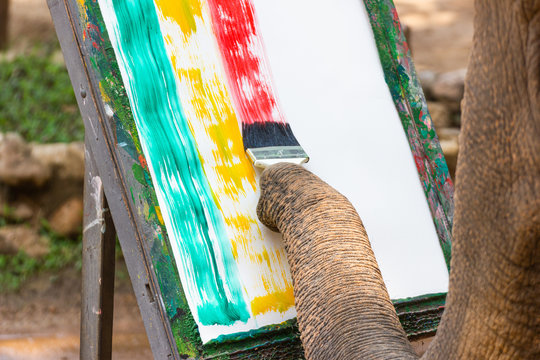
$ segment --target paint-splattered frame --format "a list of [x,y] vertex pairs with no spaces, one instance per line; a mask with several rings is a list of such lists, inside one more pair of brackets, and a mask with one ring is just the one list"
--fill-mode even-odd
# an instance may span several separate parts
[[453,220],[453,198],[454,186],[427,108],[427,104],[412,61],[408,45],[401,27],[397,12],[391,0],[364,0],[370,19],[385,77],[412,151],[424,192],[426,196],[448,269],[450,265],[451,232]]
[[[128,196],[124,198],[138,227],[141,238],[136,245],[158,290],[155,295],[169,344],[175,358],[264,359],[294,359],[302,357],[302,350],[294,321],[261,329],[246,335],[232,336],[202,345],[180,284],[155,193],[144,157],[114,54],[96,0],[49,0],[49,6],[65,6],[68,19],[71,25],[71,34],[58,31],[60,39],[75,41],[85,68],[80,70],[88,74],[91,99],[97,112],[101,113],[105,120],[105,136],[111,146],[109,150],[114,152],[115,167],[120,175],[125,192]],[[392,0],[364,0],[370,19],[385,76],[405,131],[407,135],[440,240],[446,261],[449,265],[453,204],[452,200],[453,186],[428,113],[424,96],[418,82],[403,33]],[[440,320],[445,300],[445,294],[434,294],[416,298],[395,301],[395,306],[403,326],[411,338],[434,333]],[[84,118],[88,133],[94,130],[92,120]],[[126,259],[130,257],[130,249],[120,238]],[[81,90],[78,95],[79,104],[88,100]],[[72,74],[75,70],[68,65],[75,89],[79,91]],[[86,112],[80,107],[84,117]],[[138,298],[145,295],[137,294]]]

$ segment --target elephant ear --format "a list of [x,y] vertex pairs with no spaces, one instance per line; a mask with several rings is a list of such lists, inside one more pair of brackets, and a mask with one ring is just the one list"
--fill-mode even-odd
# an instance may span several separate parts
[[316,176],[300,166],[283,163],[267,168],[261,176],[261,195],[258,207],[258,216],[262,222],[282,233],[293,280],[298,323],[307,359],[365,359],[386,358],[415,359],[415,355],[400,324],[393,305],[389,297],[362,222],[352,205],[346,198]]

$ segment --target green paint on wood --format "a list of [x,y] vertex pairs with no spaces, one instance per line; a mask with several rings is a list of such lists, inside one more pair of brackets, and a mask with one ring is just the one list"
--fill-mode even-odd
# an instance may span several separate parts
[[415,69],[410,56],[410,52],[395,8],[392,0],[364,0],[377,46],[386,82],[389,88],[409,143],[415,161],[422,186],[425,193],[448,269],[450,265],[451,251],[451,234],[453,218],[453,186],[444,157],[427,108],[427,104],[421,87],[417,79]]
[[140,184],[145,185],[147,182],[144,171],[141,165],[137,164],[133,164],[132,168],[132,172],[134,177]]

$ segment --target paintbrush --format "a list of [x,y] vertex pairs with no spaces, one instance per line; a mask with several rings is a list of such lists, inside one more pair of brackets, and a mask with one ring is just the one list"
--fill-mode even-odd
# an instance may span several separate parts
[[254,166],[264,168],[276,163],[283,162],[289,162],[299,164],[309,161],[309,157],[300,145],[293,133],[288,123],[284,122],[267,121],[265,122],[242,123],[242,134],[245,150],[247,154],[253,162]]
[[255,166],[263,168],[279,162],[290,162],[298,164],[306,162],[310,159],[297,140],[279,108],[276,96],[273,90],[269,68],[266,61],[263,43],[257,28],[257,24],[253,5],[250,0],[208,0],[214,31],[223,60],[224,66],[235,107],[242,123],[242,134],[245,151]]

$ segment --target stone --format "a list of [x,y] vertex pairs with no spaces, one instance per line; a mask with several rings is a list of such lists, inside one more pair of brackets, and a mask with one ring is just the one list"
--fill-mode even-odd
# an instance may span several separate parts
[[33,218],[34,214],[34,209],[29,204],[22,202],[20,202],[13,205],[13,215],[16,220],[27,221]]
[[437,130],[437,134],[439,138],[439,140],[447,140],[458,141],[458,139],[460,132],[460,128],[450,127],[448,128],[442,128]]
[[38,258],[47,254],[49,250],[49,239],[45,236],[40,236],[37,231],[24,225],[9,225],[0,228],[0,254],[14,255],[15,254],[22,250],[28,255],[35,258]]
[[70,236],[78,234],[81,230],[83,218],[83,202],[82,198],[76,197],[72,197],[67,200],[55,210],[49,218],[49,224],[51,229],[58,234],[65,236]]
[[434,102],[428,101],[427,104],[428,110],[431,116],[432,121],[435,128],[437,132],[440,129],[446,128],[451,126],[451,114],[448,108],[445,104],[438,102]]
[[54,177],[63,180],[68,179],[82,181],[84,178],[84,144],[80,142],[74,142],[72,143],[33,144],[32,143],[31,153],[34,158],[39,159],[44,166],[51,168],[54,173]]
[[37,159],[32,156],[31,148],[17,133],[8,133],[4,134],[0,133],[0,183],[13,187],[24,186],[42,187],[51,177],[51,169]]
[[11,220],[18,221],[27,221],[33,218],[34,214],[34,210],[31,205],[25,202],[18,202],[13,204],[4,203],[0,208],[0,216],[4,217]]
[[432,89],[434,83],[437,77],[438,76],[436,72],[429,70],[418,71],[418,79],[423,90],[425,97],[430,100],[433,98]]
[[437,100],[446,102],[450,106],[451,110],[456,111],[460,109],[460,104],[464,94],[464,83],[466,72],[466,68],[439,74],[434,81],[431,88],[433,98]]

